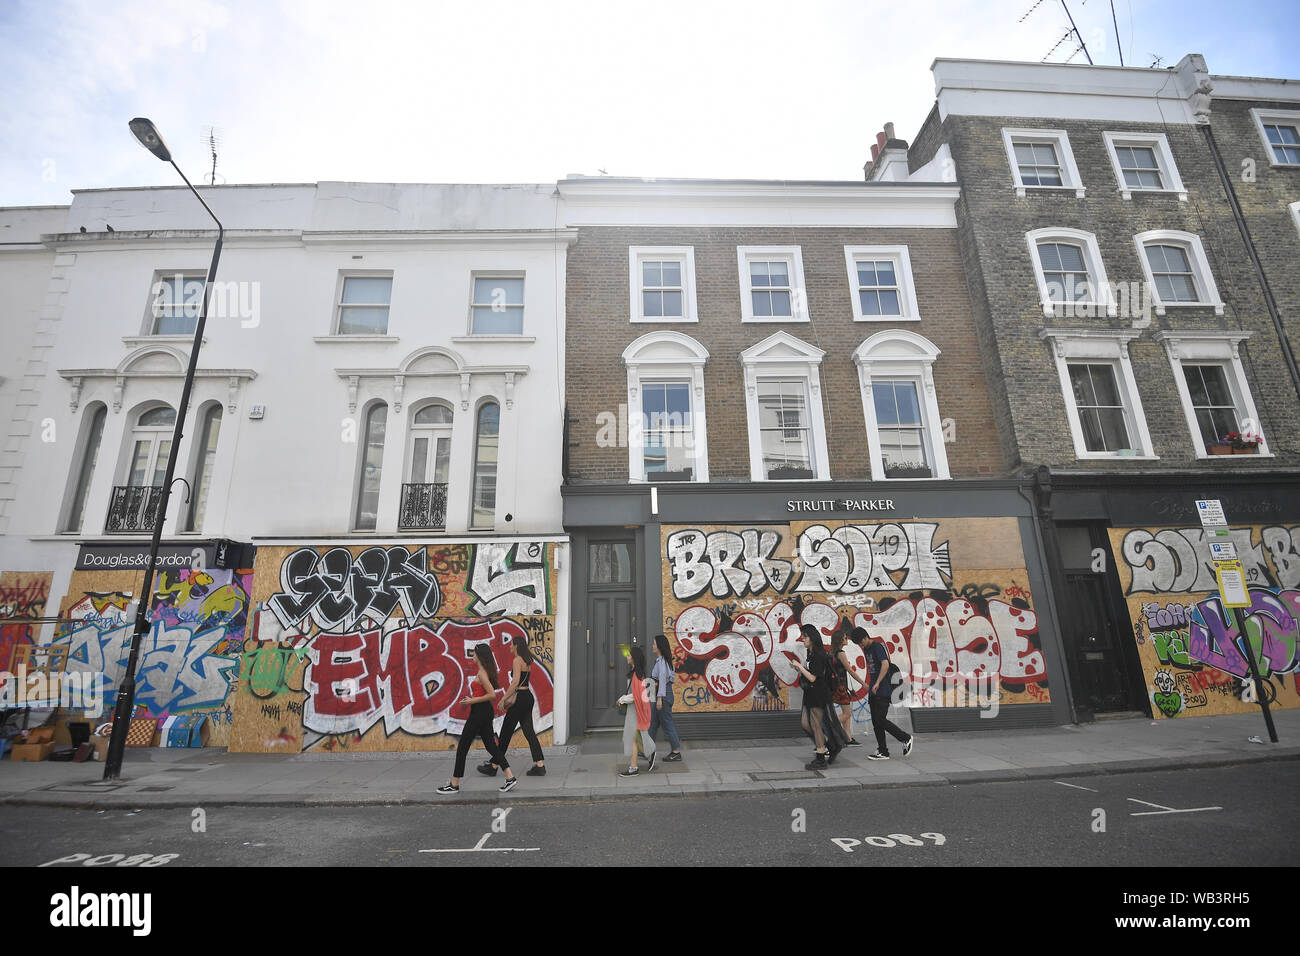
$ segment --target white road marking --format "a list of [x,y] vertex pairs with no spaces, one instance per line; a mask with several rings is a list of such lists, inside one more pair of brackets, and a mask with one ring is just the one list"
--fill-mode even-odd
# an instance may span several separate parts
[[1223,810],[1221,806],[1181,809],[1171,808],[1141,800],[1134,798],[1126,798],[1130,801],[1149,806],[1158,808],[1157,810],[1149,811],[1132,812],[1130,815],[1136,816],[1147,815],[1161,815],[1173,813],[1184,813],[1214,811]]
[[504,847],[488,847],[484,845],[491,836],[490,832],[484,834],[475,846],[470,848],[434,849],[422,849],[417,852],[424,853],[453,852],[527,852],[540,851],[539,847],[524,848]]
[[1053,781],[1060,785],[1095,793],[1100,791],[1089,788],[1071,784],[1060,781]]

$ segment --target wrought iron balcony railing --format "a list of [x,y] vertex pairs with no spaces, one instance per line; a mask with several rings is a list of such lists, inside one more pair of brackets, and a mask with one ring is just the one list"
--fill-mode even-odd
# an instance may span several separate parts
[[415,483],[402,485],[402,494],[398,525],[399,530],[443,530],[445,525],[447,498],[447,483]]
[[163,491],[162,486],[114,486],[105,528],[105,533],[151,532],[155,526]]

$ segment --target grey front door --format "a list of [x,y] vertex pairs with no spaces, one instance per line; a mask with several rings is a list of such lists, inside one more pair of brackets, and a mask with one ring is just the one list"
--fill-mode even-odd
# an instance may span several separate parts
[[587,619],[591,628],[587,657],[587,727],[620,726],[624,717],[616,702],[625,693],[627,666],[618,645],[633,643],[636,636],[636,593],[633,563],[633,539],[611,541],[592,541],[589,546],[588,558],[589,566]]

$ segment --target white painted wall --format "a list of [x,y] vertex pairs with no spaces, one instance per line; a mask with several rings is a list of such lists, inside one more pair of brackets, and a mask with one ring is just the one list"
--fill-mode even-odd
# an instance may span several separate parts
[[[191,471],[199,410],[210,401],[224,407],[212,492],[199,538],[365,537],[352,531],[364,404],[376,398],[390,402],[377,537],[394,537],[410,410],[424,398],[444,398],[455,408],[447,534],[467,531],[476,404],[490,397],[503,405],[495,534],[555,533],[561,531],[562,372],[566,233],[558,230],[553,186],[453,186],[326,183],[315,185],[218,187],[201,191],[228,229],[217,280],[248,283],[260,307],[257,319],[209,315],[199,369],[244,371],[232,408],[229,375],[197,379],[176,474]],[[0,541],[0,568],[43,570],[68,562],[34,557],[31,544],[101,538],[113,484],[124,484],[134,415],[147,402],[177,403],[182,378],[128,374],[122,381],[120,411],[113,408],[117,381],[103,373],[83,377],[77,410],[71,410],[72,385],[58,370],[116,370],[137,350],[162,346],[187,357],[188,341],[144,337],[155,270],[206,271],[216,231],[187,189],[79,190],[57,237],[47,236],[46,256],[75,254],[61,301],[60,329],[42,378],[36,419],[53,418],[59,438],[50,444],[28,435],[7,538]],[[387,339],[370,343],[331,338],[340,270],[390,270],[394,278]],[[525,273],[524,335],[517,340],[469,338],[471,272],[494,270]],[[392,372],[411,354],[430,345],[449,349],[468,367],[518,368],[509,408],[503,372],[474,373],[463,409],[460,378],[406,378],[400,413],[392,407],[396,389],[392,375],[361,378],[354,413],[340,368]],[[90,404],[107,402],[109,412],[81,535],[59,535],[58,521],[76,464],[75,438]],[[177,485],[165,532],[175,537],[184,486]],[[357,419],[357,443],[343,441],[348,418]],[[249,407],[265,405],[265,420],[249,421]],[[150,364],[180,366],[162,354]]]

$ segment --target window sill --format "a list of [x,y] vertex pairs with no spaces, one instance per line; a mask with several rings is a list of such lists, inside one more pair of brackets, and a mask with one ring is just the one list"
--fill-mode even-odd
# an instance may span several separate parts
[[1066,185],[1058,186],[1030,186],[1016,185],[1014,188],[1017,198],[1025,198],[1029,191],[1045,193],[1062,193],[1073,192],[1076,198],[1085,198],[1085,187],[1078,187]]
[[[1109,302],[1083,302],[1061,303],[1047,301],[1042,304],[1043,313],[1046,318],[1100,318],[1104,312],[1106,316],[1112,318],[1117,317],[1118,313],[1117,304]],[[1077,314],[1084,311],[1088,314]]]
[[463,336],[452,336],[451,341],[458,344],[489,343],[508,343],[531,344],[537,341],[536,336],[530,336],[507,334],[472,334]]
[[1273,458],[1277,456],[1273,453],[1265,453],[1256,452],[1242,455],[1228,454],[1224,454],[1214,455],[1197,453],[1197,460],[1218,460],[1225,459],[1230,461],[1235,459],[1248,458]]
[[1159,456],[1151,455],[1121,455],[1110,453],[1092,453],[1088,454],[1076,454],[1076,460],[1099,461],[1154,461],[1159,460]]
[[806,316],[778,317],[752,317],[742,316],[742,324],[806,324],[810,322],[810,318]]
[[1126,187],[1119,187],[1118,190],[1123,200],[1132,200],[1134,194],[1143,195],[1163,196],[1177,195],[1178,199],[1183,202],[1188,201],[1188,194],[1186,190],[1168,189],[1141,189]]
[[344,343],[357,344],[394,344],[400,341],[398,336],[371,334],[335,334],[333,335],[312,337],[314,342],[320,344],[340,344]]
[[[164,335],[132,336],[121,337],[124,344],[129,347],[135,347],[153,344],[176,344],[189,345],[193,343],[194,338],[193,334],[168,334]],[[206,335],[201,341],[201,345],[206,345],[208,341]]]
[[854,322],[877,323],[918,322],[922,321],[920,316],[900,315],[889,315],[869,316],[863,315],[854,317]]
[[634,316],[630,318],[630,322],[634,324],[698,324],[698,319],[694,317],[638,317]]
[[1161,316],[1165,315],[1167,309],[1199,308],[1204,309],[1213,308],[1216,316],[1223,316],[1225,312],[1225,302],[1188,302],[1162,303],[1156,300],[1154,310],[1157,315]]

